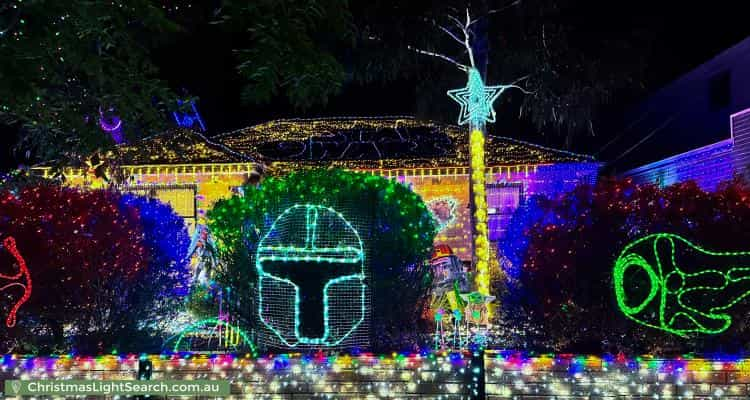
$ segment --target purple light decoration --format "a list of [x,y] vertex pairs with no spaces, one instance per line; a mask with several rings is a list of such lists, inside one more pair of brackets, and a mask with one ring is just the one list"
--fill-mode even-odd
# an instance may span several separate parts
[[99,124],[102,130],[110,134],[113,140],[116,144],[120,144],[124,142],[121,130],[122,124],[122,120],[117,116],[112,116],[108,122],[100,108],[99,112],[100,116],[99,120]]
[[[197,110],[195,103],[190,101],[192,112],[183,113],[178,111],[173,112],[173,116],[176,122],[179,127],[188,128],[193,128],[197,123],[200,130],[205,132],[206,128],[204,123],[200,115]],[[183,102],[180,100],[178,100],[178,105],[182,106]]]
[[733,156],[732,152],[733,146],[732,139],[726,139],[719,142],[666,158],[625,172],[624,176],[633,178],[634,182],[639,184],[646,183],[656,184],[662,187],[691,180],[695,181],[703,190],[714,191],[720,182],[731,179],[733,172]]

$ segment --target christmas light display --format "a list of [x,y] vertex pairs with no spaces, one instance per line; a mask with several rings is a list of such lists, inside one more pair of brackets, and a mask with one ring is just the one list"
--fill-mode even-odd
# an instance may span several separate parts
[[[190,101],[190,107],[191,111],[184,112],[180,111],[174,111],[173,116],[178,126],[182,128],[188,128],[188,129],[196,127],[205,133],[206,128],[204,123],[198,111],[194,101]],[[182,100],[178,100],[178,105],[182,106],[183,104]]]
[[207,340],[206,346],[210,349],[212,346],[211,339],[217,339],[213,347],[222,347],[234,349],[235,351],[239,348],[246,348],[250,349],[250,354],[254,357],[258,356],[256,350],[248,334],[239,327],[218,318],[208,318],[192,323],[178,334],[166,340],[165,343],[173,343],[172,347],[172,351],[176,352],[185,351],[191,351],[191,343],[194,338],[200,338]]
[[732,159],[733,139],[728,139],[676,155],[624,172],[621,176],[630,177],[637,183],[643,184],[648,183],[666,186],[691,180],[695,180],[702,189],[710,191],[716,190],[721,182],[731,179],[733,175],[733,166]]
[[457,215],[456,217],[458,202],[453,196],[442,196],[440,197],[432,199],[427,202],[427,207],[431,212],[436,221],[439,232],[452,225],[456,221]]
[[160,286],[154,296],[154,302],[163,306],[170,303],[170,314],[160,310],[160,315],[154,315],[155,319],[168,321],[173,316],[181,301],[188,294],[191,278],[191,273],[188,266],[187,251],[189,244],[189,236],[183,220],[170,205],[161,202],[157,199],[126,193],[121,196],[119,203],[123,212],[127,212],[128,207],[137,208],[141,227],[143,231],[143,244],[149,257],[148,264],[145,272],[150,282],[159,282]]
[[496,100],[505,88],[501,86],[485,86],[480,73],[473,66],[468,71],[468,82],[465,88],[448,91],[448,95],[461,105],[461,111],[458,121],[459,125],[469,124],[470,128],[469,144],[470,148],[470,187],[471,199],[473,260],[477,273],[475,280],[478,290],[485,295],[489,294],[489,239],[486,194],[485,134],[483,130],[486,122],[494,122],[495,114],[491,104]]
[[12,287],[20,287],[24,290],[22,296],[17,300],[8,313],[6,320],[6,326],[10,328],[15,326],[16,322],[16,314],[21,306],[30,298],[32,290],[32,280],[28,268],[24,259],[16,247],[16,243],[14,238],[9,236],[3,240],[3,245],[6,250],[10,252],[18,266],[19,272],[13,275],[0,274],[0,278],[15,281],[0,287],[0,293]]
[[[728,312],[733,306],[750,295],[750,252],[715,252],[704,249],[677,235],[661,233],[646,236],[627,245],[615,262],[613,280],[618,306],[626,316],[639,324],[685,337],[695,333],[708,334],[718,334],[728,329],[733,320]],[[635,298],[627,293],[633,290],[632,284],[645,283],[648,288]],[[637,281],[630,269],[639,270],[646,275]]]
[[[286,119],[272,121],[215,136],[210,139],[240,154],[260,156],[268,163],[272,174],[280,174],[290,170],[318,167],[330,167],[354,170],[373,170],[384,176],[437,176],[461,174],[468,175],[469,157],[469,130],[458,126],[442,124],[434,121],[420,120],[410,116],[387,116],[383,117],[348,117],[305,119]],[[590,156],[554,149],[507,137],[487,135],[487,158],[488,172],[529,172],[539,165],[563,163],[594,162]],[[382,136],[387,137],[385,141],[378,140]],[[358,153],[353,148],[361,148]]]
[[[402,335],[416,335],[412,325],[422,313],[431,283],[429,266],[424,263],[432,251],[435,229],[434,220],[419,196],[397,181],[362,173],[332,169],[315,169],[293,172],[285,176],[265,178],[261,185],[247,185],[243,187],[244,195],[217,202],[208,215],[209,228],[214,235],[220,254],[228,256],[229,262],[224,266],[230,275],[245,273],[248,264],[254,265],[259,241],[267,234],[276,218],[293,205],[318,205],[332,208],[342,214],[361,236],[367,277],[367,291],[372,293],[366,300],[376,302],[372,308],[366,307],[366,312],[372,310],[373,316],[361,323],[361,332],[367,332],[363,325],[372,322],[375,331],[382,332],[375,340],[401,340]],[[285,305],[289,336],[294,337],[294,286],[286,284],[286,289],[290,300]],[[295,247],[304,247],[306,230],[305,212],[298,214],[299,227],[285,230],[296,233]],[[300,273],[315,272],[328,265],[321,273],[335,272],[334,264],[322,262],[326,256],[321,254],[321,263],[310,260],[310,268],[300,268]],[[357,280],[349,280],[329,288],[336,291],[343,286],[351,286],[355,295],[360,293]],[[301,305],[322,310],[322,297],[314,303]],[[371,339],[375,336],[364,335],[359,339],[356,331],[350,337],[351,341]],[[324,328],[320,318],[316,324],[318,333],[313,337],[322,337]],[[349,228],[337,218],[332,218],[343,231],[349,233]],[[274,333],[265,328],[277,345],[284,346]],[[357,248],[359,240],[351,233],[352,247]],[[281,258],[283,249],[277,249],[270,255]],[[245,299],[247,303],[257,304],[257,297]],[[327,227],[324,236],[317,235],[319,240],[332,234]],[[232,291],[243,297],[243,288],[238,288]],[[345,340],[336,347],[347,347],[350,340]],[[296,348],[314,346],[299,343]],[[225,281],[223,286],[234,285],[232,281]],[[238,253],[243,260],[233,261]],[[404,331],[394,333],[394,326]],[[330,247],[338,247],[337,239]],[[360,313],[357,307],[351,314]],[[341,275],[333,275],[326,279],[332,279]],[[311,275],[311,280],[322,279]],[[382,347],[391,349],[391,343]],[[320,289],[326,284],[319,281]],[[258,345],[263,345],[265,341],[259,340]],[[284,285],[278,280],[272,283]]]
[[109,118],[106,118],[101,108],[99,110],[99,125],[103,131],[109,133],[113,140],[117,144],[121,144],[124,140],[122,134],[122,121],[119,117],[114,115]]
[[[17,379],[133,379],[138,369],[138,360],[144,358],[152,362],[154,372],[162,379],[219,379],[232,381],[232,398],[313,398],[317,397],[396,398],[466,399],[474,387],[476,373],[471,366],[471,353],[453,353],[439,351],[421,353],[308,355],[282,354],[255,358],[250,354],[220,354],[168,353],[156,355],[123,354],[92,357],[65,355],[49,357],[32,357],[8,354],[0,359],[0,371]],[[750,378],[750,359],[734,356],[715,358],[678,357],[671,359],[662,359],[648,355],[630,358],[623,355],[547,354],[533,355],[511,351],[485,351],[484,387],[488,397],[520,400],[546,398],[586,399],[595,398],[660,398],[693,399],[704,398],[738,400],[747,397],[747,382]]]
[[486,86],[483,81],[480,72],[475,68],[471,68],[468,72],[468,81],[465,88],[449,90],[446,94],[460,104],[461,109],[458,121],[458,125],[463,125],[468,124],[472,126],[478,126],[488,122],[495,122],[495,112],[492,106],[494,102],[508,86]]
[[332,208],[318,205],[297,204],[282,212],[259,243],[255,260],[259,278],[259,315],[261,321],[274,335],[264,338],[270,345],[293,347],[309,345],[329,347],[338,346],[354,334],[353,344],[361,344],[362,338],[357,338],[355,333],[365,319],[367,312],[364,247],[357,231],[343,215]]
[[471,63],[470,67],[463,66],[462,70],[468,71],[468,81],[465,88],[451,90],[446,94],[460,104],[461,110],[458,120],[459,125],[469,125],[470,133],[469,139],[470,159],[470,191],[471,197],[473,262],[477,271],[475,281],[479,292],[488,296],[490,292],[490,274],[489,270],[490,250],[487,209],[486,184],[485,139],[485,123],[495,121],[495,112],[492,105],[505,89],[519,87],[515,85],[486,86],[479,71],[475,68],[472,49],[469,43],[468,29],[472,23],[467,9],[467,21],[463,31],[466,38],[465,44]]

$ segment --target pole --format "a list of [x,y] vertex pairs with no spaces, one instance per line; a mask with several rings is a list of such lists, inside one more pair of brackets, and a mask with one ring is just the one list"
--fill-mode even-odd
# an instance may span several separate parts
[[471,121],[469,134],[470,160],[470,180],[469,184],[471,221],[472,225],[472,261],[476,271],[476,276],[475,280],[477,291],[484,295],[489,295],[490,290],[489,286],[490,276],[489,266],[490,248],[489,244],[486,187],[485,142],[485,124],[477,121]]

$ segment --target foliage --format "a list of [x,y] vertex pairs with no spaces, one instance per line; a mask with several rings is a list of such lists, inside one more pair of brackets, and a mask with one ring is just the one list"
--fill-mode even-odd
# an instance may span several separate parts
[[642,327],[625,318],[617,307],[612,281],[613,262],[623,247],[634,239],[653,233],[665,232],[681,235],[706,248],[718,251],[746,250],[750,234],[747,224],[750,219],[750,190],[739,181],[728,182],[715,192],[707,194],[691,182],[660,188],[649,185],[640,186],[626,180],[603,180],[595,186],[579,186],[572,192],[557,199],[537,199],[516,213],[502,252],[518,266],[518,270],[509,274],[510,293],[505,303],[510,310],[506,314],[516,319],[516,324],[523,326],[529,323],[528,345],[537,349],[584,352],[619,351],[664,353],[699,350],[710,351],[734,351],[746,345],[742,340],[750,328],[747,302],[731,310],[735,322],[727,332],[719,336],[697,336],[687,339]]
[[181,309],[183,298],[189,293],[191,276],[187,255],[189,236],[183,219],[170,206],[155,199],[129,194],[123,194],[120,200],[120,207],[124,211],[131,207],[138,210],[141,225],[144,233],[143,242],[149,256],[146,269],[136,288],[132,287],[134,295],[133,300],[137,305],[140,325],[152,327],[168,323]]
[[307,108],[316,104],[326,104],[328,98],[339,93],[345,78],[344,67],[335,57],[331,47],[349,34],[350,26],[348,2],[344,0],[263,0],[254,2],[240,1],[224,1],[219,22],[234,35],[245,35],[248,41],[235,51],[237,58],[237,71],[246,83],[242,91],[242,99],[249,103],[266,103],[281,91],[292,104],[299,108]]
[[98,125],[100,109],[109,118],[116,114],[124,121],[123,132],[128,138],[135,139],[162,127],[165,122],[163,102],[173,98],[165,83],[155,78],[156,69],[150,58],[150,52],[157,44],[156,39],[176,30],[177,26],[169,20],[159,6],[148,0],[103,2],[83,0],[66,1],[44,0],[12,0],[0,5],[0,85],[0,123],[20,126],[22,131],[18,150],[33,152],[37,159],[47,160],[89,152],[98,147],[111,145],[109,136],[103,133]]
[[[149,348],[154,323],[173,312],[175,300],[166,298],[173,287],[184,276],[185,266],[180,260],[179,249],[185,246],[186,232],[174,224],[176,216],[164,207],[147,200],[134,198],[122,199],[118,193],[107,191],[82,191],[46,183],[23,187],[14,192],[0,188],[0,235],[14,237],[31,273],[33,288],[30,299],[18,312],[19,322],[13,329],[4,329],[0,341],[7,350],[41,353],[73,351],[90,354],[108,352],[112,350],[137,351]],[[19,294],[9,290],[2,293],[2,309],[7,311],[7,305]],[[4,258],[2,268],[8,268]],[[142,212],[136,206],[143,207]]]
[[[254,293],[245,286],[249,281],[246,274],[255,272],[247,265],[253,265],[254,248],[281,211],[295,203],[307,203],[324,205],[342,210],[349,220],[361,221],[358,231],[366,247],[373,287],[373,323],[375,347],[403,346],[402,340],[410,331],[413,335],[417,330],[415,326],[423,309],[431,282],[424,261],[431,253],[435,230],[433,219],[420,197],[401,184],[384,178],[348,171],[318,169],[292,173],[283,177],[266,179],[259,187],[249,186],[244,187],[244,197],[237,196],[218,202],[209,213],[209,226],[227,263],[227,276],[216,278],[221,283],[231,286],[234,293]],[[248,304],[253,299],[244,299],[242,304]]]

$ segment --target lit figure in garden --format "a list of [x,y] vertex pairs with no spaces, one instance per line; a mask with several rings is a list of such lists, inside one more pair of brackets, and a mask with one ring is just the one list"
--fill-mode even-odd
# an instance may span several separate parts
[[733,321],[728,310],[750,296],[750,251],[717,252],[704,249],[677,235],[662,233],[649,235],[628,244],[616,260],[613,273],[614,290],[619,308],[630,319],[642,325],[685,337],[695,334],[718,334],[728,329]]
[[256,267],[259,278],[259,315],[262,322],[283,346],[294,347],[299,345],[326,346],[337,346],[353,333],[364,320],[366,294],[363,246],[358,233],[342,215],[334,209],[319,205],[303,204],[293,206],[285,210],[275,221],[268,232],[259,243],[256,255]]

